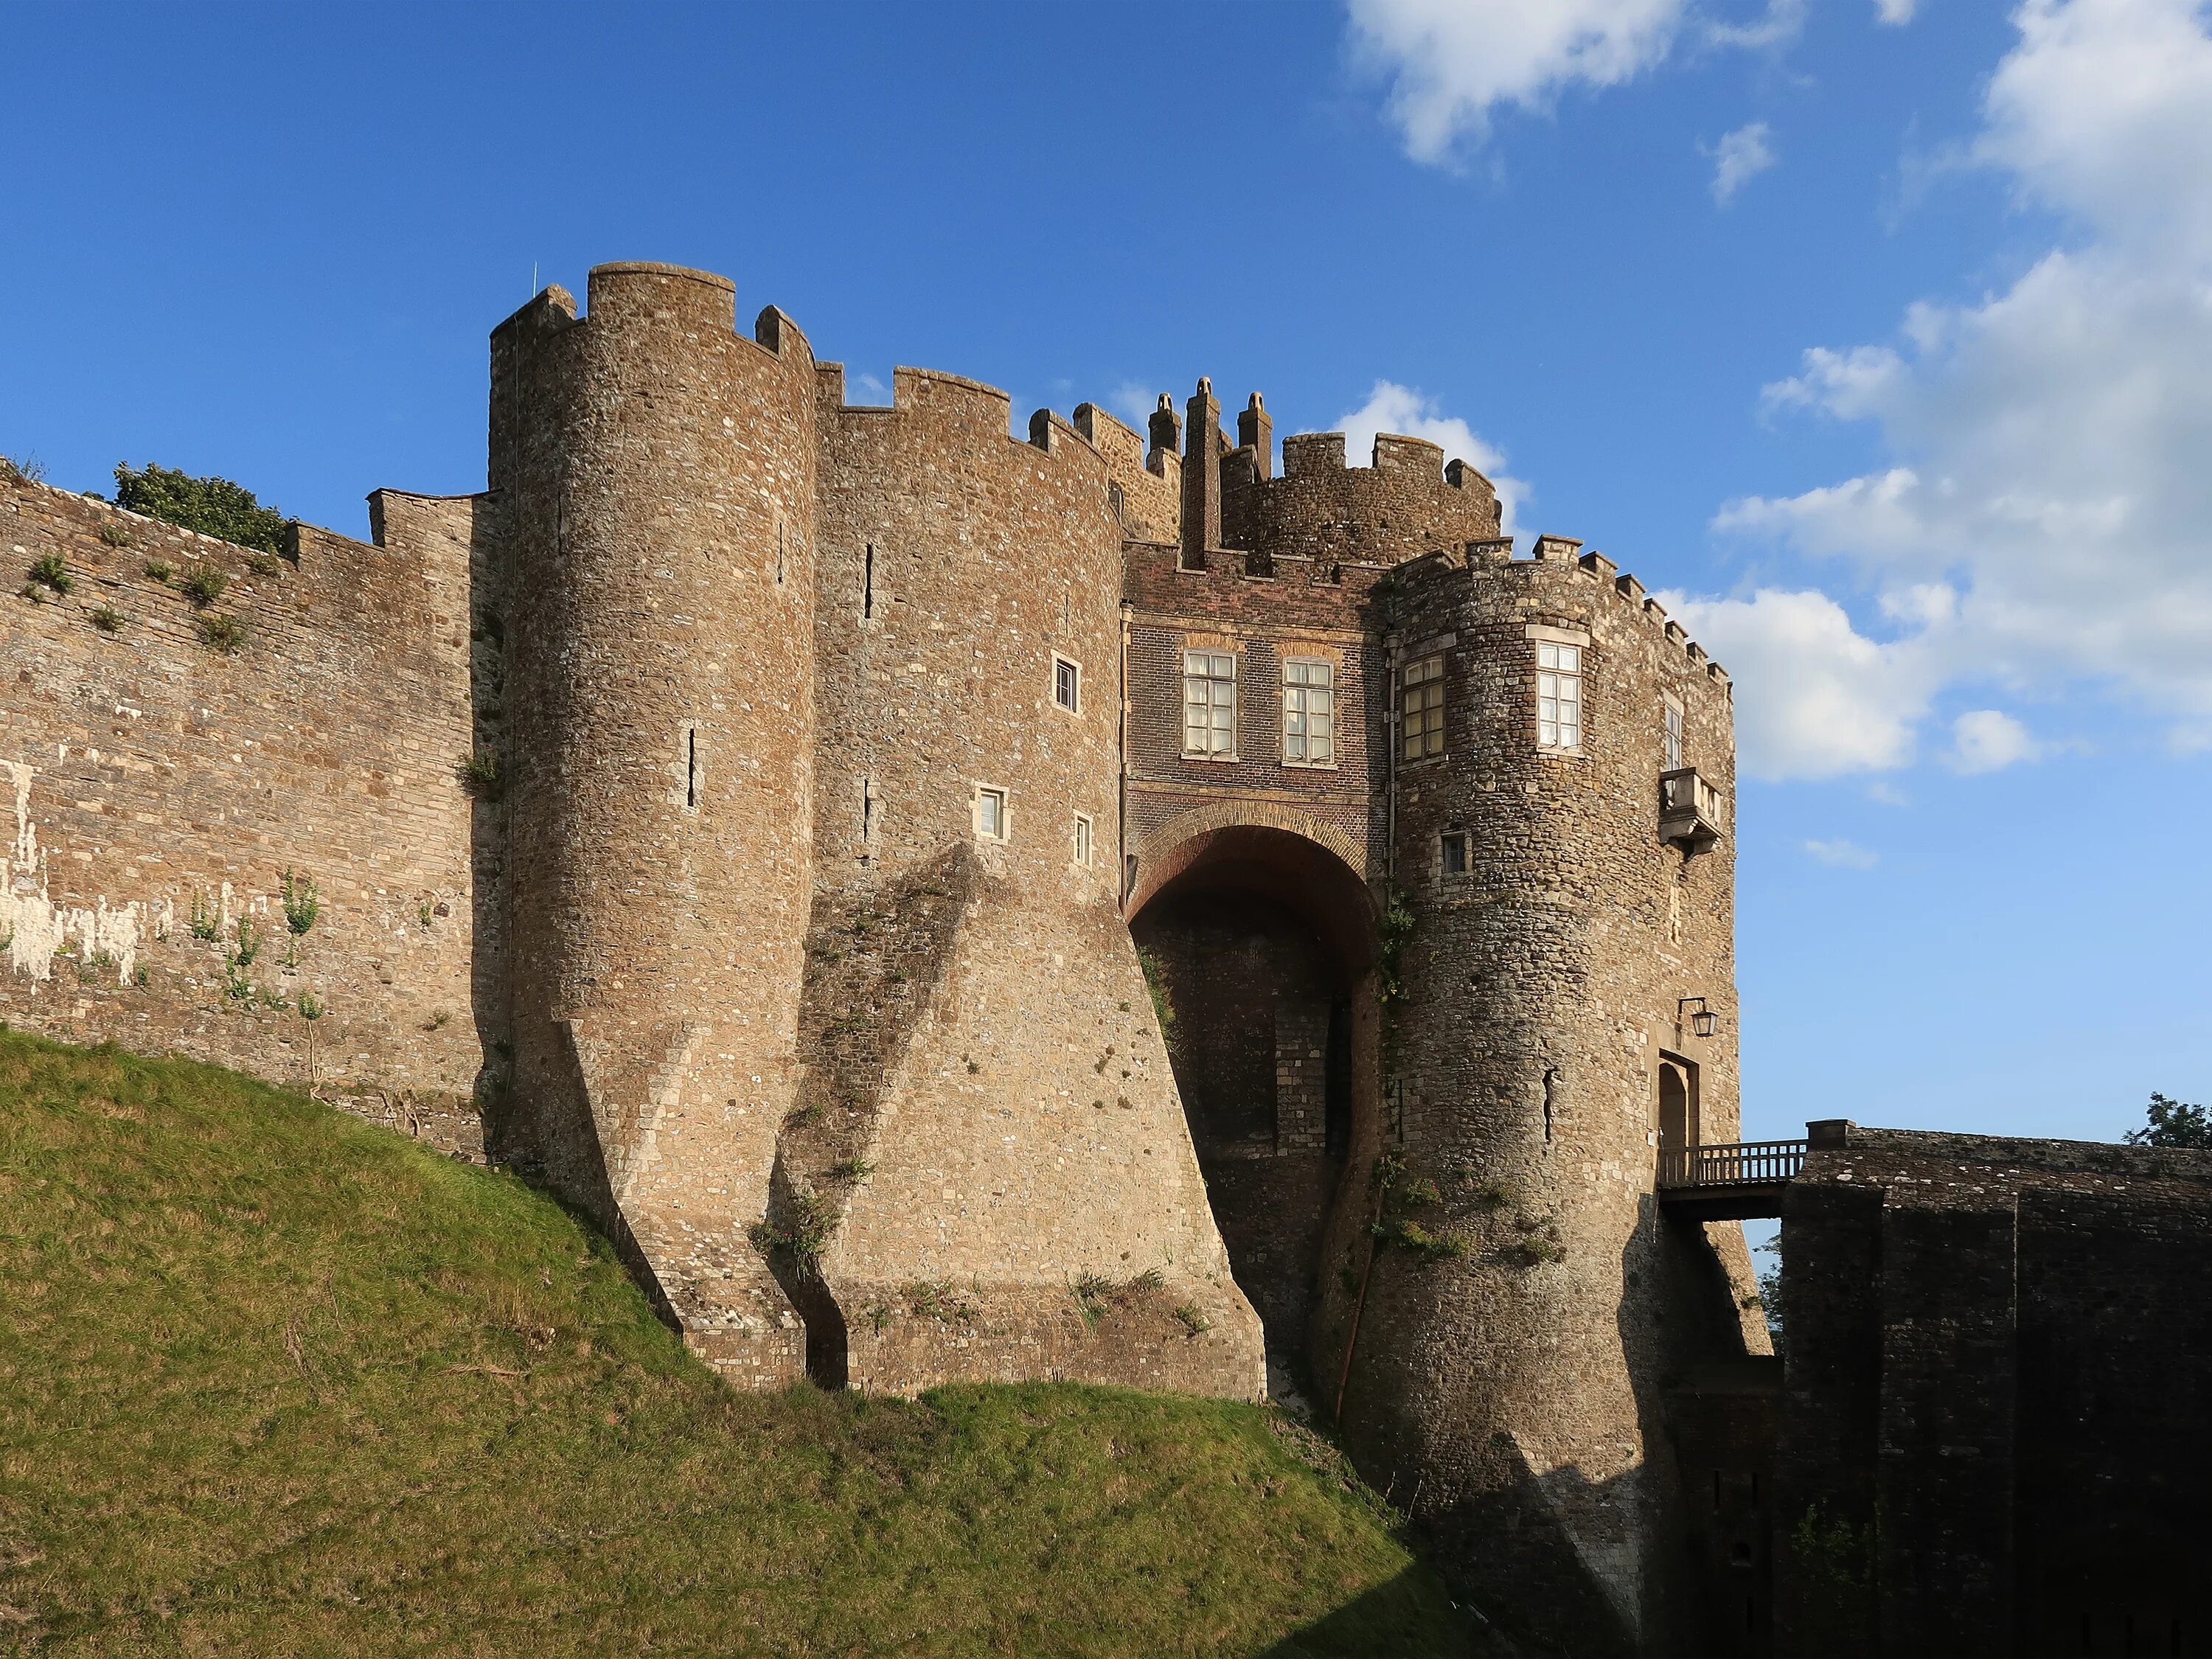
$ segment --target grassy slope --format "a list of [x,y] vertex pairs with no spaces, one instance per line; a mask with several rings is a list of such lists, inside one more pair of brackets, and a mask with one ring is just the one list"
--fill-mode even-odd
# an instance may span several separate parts
[[326,1109],[208,1066],[58,1046],[0,1034],[0,1643],[45,1653],[396,1654],[1455,1654],[1468,1650],[1439,1589],[1392,1535],[1388,1514],[1318,1446],[1255,1407],[1066,1386],[947,1389],[916,1404],[814,1393],[746,1397],[725,1389],[653,1319],[601,1239],[513,1177],[455,1164]]

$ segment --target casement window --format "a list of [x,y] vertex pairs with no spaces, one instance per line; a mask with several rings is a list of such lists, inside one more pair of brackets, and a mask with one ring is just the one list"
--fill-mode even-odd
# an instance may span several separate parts
[[1053,659],[1054,702],[1058,708],[1072,714],[1080,714],[1080,668],[1075,662],[1055,653]]
[[1538,746],[1546,750],[1573,750],[1580,748],[1583,737],[1582,647],[1540,640],[1536,643],[1538,673]]
[[1440,839],[1440,873],[1447,878],[1466,876],[1468,869],[1468,835],[1462,830],[1444,833]]
[[1004,842],[1008,839],[1009,823],[1007,794],[1004,789],[979,787],[975,793],[973,809],[975,831],[979,839]]
[[1666,696],[1664,705],[1664,769],[1669,771],[1680,770],[1684,765],[1684,708],[1680,700],[1670,694]]
[[1237,704],[1236,659],[1234,653],[1191,650],[1183,653],[1184,717],[1183,753],[1187,756],[1212,758],[1235,758]]
[[1290,766],[1327,767],[1334,766],[1334,664],[1325,661],[1291,658],[1282,664],[1284,726],[1283,761]]
[[1078,813],[1074,815],[1072,849],[1073,864],[1087,869],[1091,865],[1093,851],[1093,819],[1088,815]]
[[1442,755],[1445,750],[1443,659],[1439,653],[1418,659],[1406,665],[1401,677],[1401,754],[1405,761],[1417,761]]

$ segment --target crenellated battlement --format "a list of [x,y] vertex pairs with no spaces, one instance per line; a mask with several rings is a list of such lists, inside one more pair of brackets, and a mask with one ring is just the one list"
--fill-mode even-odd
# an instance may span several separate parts
[[1620,571],[1613,561],[1595,550],[1583,552],[1579,539],[1552,534],[1539,534],[1527,556],[1516,556],[1512,538],[1494,537],[1469,541],[1458,558],[1447,553],[1404,565],[1398,574],[1410,590],[1433,582],[1480,580],[1485,572],[1530,582],[1565,578],[1578,586],[1586,580],[1596,592],[1610,596],[1609,612],[1645,632],[1654,645],[1681,656],[1687,671],[1703,675],[1728,691],[1733,688],[1730,678],[1665,610],[1633,574]]

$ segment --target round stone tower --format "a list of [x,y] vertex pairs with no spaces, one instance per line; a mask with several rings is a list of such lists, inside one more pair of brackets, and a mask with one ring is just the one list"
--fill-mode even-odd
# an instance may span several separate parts
[[490,476],[509,526],[505,577],[510,734],[507,757],[514,1091],[550,1176],[606,1222],[698,1350],[738,1381],[771,1386],[804,1374],[805,1331],[746,1231],[766,1211],[777,1131],[792,1106],[794,1046],[811,873],[815,472],[814,368],[807,341],[779,312],[763,311],[750,339],[735,331],[733,287],[721,277],[659,264],[615,264],[592,270],[586,319],[560,289],[549,290],[495,333]]
[[[1682,1484],[1665,1424],[1665,1390],[1703,1363],[1764,1345],[1741,1304],[1753,1281],[1738,1229],[1671,1223],[1655,1201],[1662,1144],[1738,1139],[1729,840],[1717,822],[1735,784],[1729,685],[1632,581],[1562,538],[1541,538],[1535,559],[1514,560],[1503,540],[1411,562],[1395,573],[1382,608],[1391,688],[1388,830],[1397,926],[1385,1063],[1388,1110],[1369,1123],[1326,1246],[1316,1369],[1342,1391],[1341,1426],[1359,1462],[1433,1528],[1456,1576],[1501,1605],[1550,1610],[1541,1637],[1575,1651],[1668,1651],[1695,1616],[1667,1598],[1683,1582]],[[1703,781],[1705,817],[1682,822],[1662,811],[1686,769]]]

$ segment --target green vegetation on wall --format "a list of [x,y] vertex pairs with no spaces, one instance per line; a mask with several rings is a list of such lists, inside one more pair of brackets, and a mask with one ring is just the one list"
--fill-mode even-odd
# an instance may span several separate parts
[[115,470],[118,504],[131,511],[240,545],[276,555],[285,551],[287,519],[281,511],[260,505],[252,491],[220,477],[198,477],[150,464],[138,470],[119,463]]

